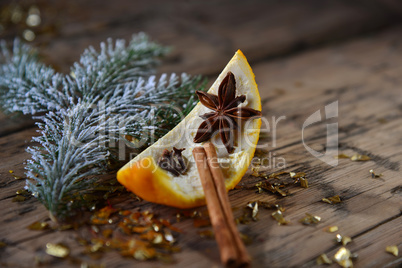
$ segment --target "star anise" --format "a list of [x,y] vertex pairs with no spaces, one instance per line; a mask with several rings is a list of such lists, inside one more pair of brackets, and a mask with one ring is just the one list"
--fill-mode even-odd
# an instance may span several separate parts
[[234,129],[238,129],[239,125],[237,121],[242,120],[246,120],[262,116],[260,111],[245,107],[237,107],[246,100],[246,95],[241,95],[236,97],[236,83],[234,74],[230,72],[228,73],[221,83],[218,90],[218,96],[200,91],[195,91],[199,99],[202,104],[213,111],[199,116],[205,120],[201,123],[197,132],[194,138],[194,142],[197,143],[203,142],[209,140],[215,133],[218,130],[223,143],[230,154],[233,150],[234,136]]

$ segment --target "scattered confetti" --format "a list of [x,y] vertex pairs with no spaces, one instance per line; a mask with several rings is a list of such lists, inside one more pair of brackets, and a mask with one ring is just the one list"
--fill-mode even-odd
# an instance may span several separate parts
[[330,233],[332,233],[338,231],[339,227],[338,229],[338,226],[330,226],[326,228],[326,231]]
[[397,246],[395,245],[390,245],[392,246],[387,246],[386,248],[386,252],[387,252],[395,256],[398,256],[399,255],[399,251]]
[[70,253],[70,249],[66,246],[60,243],[56,244],[51,243],[47,243],[46,246],[46,253],[49,255],[60,258],[66,258]]
[[[90,219],[91,225],[91,232],[94,237],[87,240],[80,238],[78,242],[86,248],[85,252],[92,257],[97,258],[101,257],[102,252],[113,249],[118,251],[123,257],[130,257],[142,261],[156,259],[171,264],[174,260],[169,254],[180,251],[180,248],[174,245],[176,241],[171,231],[182,232],[177,228],[173,227],[168,220],[160,219],[150,211],[138,212],[133,212],[126,210],[120,210],[107,206],[94,213]],[[202,215],[196,211],[189,214],[195,217],[199,217]],[[111,224],[112,224],[118,228],[111,227]],[[118,234],[119,231],[125,235]],[[187,211],[181,214],[187,214]]]
[[365,155],[356,154],[351,157],[349,158],[353,161],[368,161],[372,159],[369,156]]
[[337,234],[336,237],[336,242],[341,243],[342,243],[343,246],[345,246],[349,243],[352,242],[352,238],[348,236],[343,236],[339,234]]
[[285,225],[289,223],[291,223],[286,220],[285,219],[281,210],[278,210],[272,213],[272,217],[278,222],[278,225]]
[[324,253],[320,255],[316,260],[316,264],[318,265],[327,264],[331,264],[333,263],[331,259],[329,259],[329,257]]
[[326,198],[322,198],[322,201],[327,203],[330,204],[335,204],[340,203],[342,202],[340,196],[338,195],[334,195],[336,196]]
[[298,221],[305,225],[316,224],[320,222],[321,221],[321,217],[312,215],[308,213],[305,214],[307,215]]

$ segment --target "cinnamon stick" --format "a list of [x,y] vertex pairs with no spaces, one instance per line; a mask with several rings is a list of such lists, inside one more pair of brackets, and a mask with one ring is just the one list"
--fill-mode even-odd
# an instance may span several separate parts
[[240,234],[235,223],[226,188],[223,174],[219,164],[217,155],[216,150],[214,146],[211,142],[204,143],[204,147],[207,157],[207,161],[213,178],[220,202],[223,207],[223,211],[227,220],[228,226],[232,236],[235,241],[236,248],[238,255],[238,261],[242,267],[249,265],[251,261],[244,244],[241,239]]
[[[227,267],[247,267],[250,263],[250,259],[235,225],[233,216],[227,195],[222,172],[217,162],[216,151],[215,152],[215,158],[210,156],[210,165],[207,159],[207,154],[205,149],[201,147],[196,147],[193,151],[194,158],[199,172],[206,199],[208,209],[216,240],[220,248],[221,260]],[[206,148],[211,156],[213,154],[212,149],[215,150],[215,148],[208,145]]]

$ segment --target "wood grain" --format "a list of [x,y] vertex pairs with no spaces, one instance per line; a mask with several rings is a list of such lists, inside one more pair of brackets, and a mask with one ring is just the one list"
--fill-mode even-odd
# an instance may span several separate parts
[[[232,206],[242,208],[250,201],[257,200],[279,203],[286,209],[284,215],[292,224],[280,227],[271,216],[272,211],[261,209],[257,221],[246,225],[238,225],[239,230],[253,239],[253,243],[247,246],[255,267],[315,267],[315,260],[322,252],[331,257],[339,247],[333,240],[335,235],[322,230],[329,225],[339,225],[339,233],[352,237],[354,241],[346,247],[360,255],[354,267],[396,267],[402,263],[402,259],[385,252],[386,245],[397,244],[401,250],[402,239],[401,234],[402,186],[401,182],[402,142],[401,136],[402,116],[402,96],[400,88],[402,81],[402,28],[397,26],[368,35],[355,37],[350,40],[280,57],[269,58],[273,55],[294,51],[294,45],[301,40],[308,40],[308,46],[334,39],[331,33],[337,33],[336,39],[354,36],[359,30],[345,29],[348,25],[356,23],[366,30],[374,29],[387,23],[380,10],[378,14],[366,6],[347,4],[334,4],[315,16],[312,10],[299,5],[286,9],[278,4],[271,8],[279,13],[270,17],[252,14],[253,9],[240,6],[233,16],[223,12],[225,5],[217,5],[214,10],[199,9],[197,3],[189,3],[174,11],[169,5],[160,4],[156,9],[140,4],[134,13],[115,18],[125,5],[112,6],[108,15],[101,12],[102,5],[72,6],[61,16],[86,8],[88,13],[78,13],[67,20],[69,25],[61,26],[60,35],[40,39],[49,41],[46,59],[51,63],[61,62],[66,66],[77,58],[84,46],[95,44],[107,36],[128,37],[131,32],[142,29],[167,44],[176,46],[176,50],[162,70],[198,72],[211,75],[221,69],[237,48],[244,48],[245,55],[250,58],[264,104],[263,113],[272,128],[260,142],[272,163],[261,169],[270,173],[278,170],[278,163],[284,159],[288,171],[306,172],[310,187],[305,190],[296,185],[290,187],[291,196],[283,197],[267,194],[258,194],[251,190],[231,190],[229,196]],[[35,221],[49,218],[46,209],[34,198],[21,203],[11,202],[16,190],[24,186],[23,180],[15,180],[8,170],[13,170],[15,175],[24,176],[24,162],[29,156],[24,150],[37,129],[18,126],[0,137],[1,152],[0,175],[0,195],[1,216],[0,240],[8,245],[0,250],[0,267],[31,267],[35,259],[41,259],[47,266],[78,267],[76,264],[46,256],[44,249],[47,242],[63,242],[71,246],[73,255],[92,264],[104,264],[108,267],[140,266],[145,267],[163,266],[156,262],[139,262],[121,257],[115,252],[105,253],[100,260],[92,260],[81,253],[83,249],[74,238],[88,231],[84,228],[60,232],[38,232],[27,230],[26,226]],[[185,231],[177,239],[182,252],[175,254],[176,267],[219,267],[219,252],[215,241],[199,237],[191,219],[173,224]],[[317,110],[321,110],[321,116],[325,119],[324,106],[338,100],[339,108],[338,117],[317,123],[306,128],[304,134],[306,145],[323,153],[326,148],[326,124],[339,123],[339,153],[368,155],[373,160],[365,162],[353,162],[347,159],[339,159],[338,166],[332,167],[311,155],[302,143],[302,127],[305,120]],[[151,210],[174,222],[176,209],[133,200],[128,195],[110,200],[114,206],[129,209]],[[306,213],[322,216],[322,221],[317,226],[304,226],[297,221]],[[321,198],[336,195],[341,195],[342,203],[331,205],[321,202]],[[246,175],[240,184],[251,186],[260,179]],[[370,177],[370,168],[383,175],[382,179],[374,179]],[[255,11],[263,13],[268,4],[258,2]],[[273,122],[282,116],[287,117],[278,121],[274,135]],[[239,209],[234,211],[236,217],[242,213]],[[182,18],[172,14],[186,14]],[[234,17],[248,19],[236,21]]]

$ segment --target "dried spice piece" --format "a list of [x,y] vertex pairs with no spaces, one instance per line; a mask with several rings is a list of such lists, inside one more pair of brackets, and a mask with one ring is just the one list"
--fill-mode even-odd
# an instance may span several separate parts
[[348,236],[343,236],[339,234],[337,234],[336,237],[336,242],[341,243],[343,243],[341,244],[345,246],[349,243],[352,242],[352,238]]
[[[158,219],[155,214],[148,211],[140,212],[120,211],[116,214],[117,210],[110,207],[106,207],[95,213],[91,220],[95,219],[96,225],[92,225],[95,229],[91,228],[94,237],[88,241],[81,239],[80,244],[85,245],[87,254],[94,258],[100,258],[102,252],[112,249],[116,250],[123,256],[132,258],[143,261],[150,259],[157,259],[162,261],[171,263],[172,259],[168,254],[180,251],[180,248],[174,246],[175,239],[170,230],[176,229],[170,225],[169,221],[162,219]],[[114,220],[118,230],[122,231],[127,236],[117,235],[113,236],[113,229],[109,227],[109,220],[105,221],[105,219],[109,219],[115,212],[116,215]],[[107,229],[102,229],[103,225],[107,225]]]
[[197,218],[195,219],[194,219],[193,223],[194,227],[198,228],[202,227],[206,227],[211,225],[211,223],[209,219],[205,219]]
[[320,255],[316,260],[316,264],[318,265],[327,264],[331,264],[333,263],[331,259],[329,259],[329,257],[324,253]]
[[277,183],[271,184],[270,182],[266,181],[262,181],[257,183],[251,188],[257,188],[257,193],[261,193],[266,192],[276,193],[282,196],[287,196],[287,191],[281,189],[287,186],[285,183]]
[[274,209],[283,212],[284,210],[280,205],[267,202],[263,201],[251,201],[253,202],[248,202],[244,208],[243,209],[243,214],[239,217],[235,219],[236,223],[246,224],[250,223],[253,219],[253,221],[258,221],[258,216],[259,208],[270,209]]
[[113,232],[113,230],[111,229],[105,229],[102,231],[102,235],[106,238],[110,238]]
[[143,233],[150,230],[152,228],[149,226],[136,226],[132,227],[131,231],[135,233]]
[[37,221],[33,223],[27,227],[30,230],[41,230],[39,231],[49,229],[49,224],[45,222],[41,222]]
[[368,161],[372,159],[368,156],[366,155],[356,154],[351,157],[349,158],[353,161]]
[[321,217],[312,215],[308,213],[305,214],[307,215],[298,221],[305,225],[316,224],[320,222],[321,221]]
[[338,155],[334,158],[343,159],[348,159],[351,157],[349,156],[344,154],[340,154]]
[[239,235],[240,233],[240,237],[241,239],[245,245],[249,245],[252,244],[253,241],[252,238],[245,234],[240,232]]
[[376,174],[373,169],[369,170],[370,173],[372,178],[379,178],[383,176],[383,174]]
[[109,206],[106,206],[91,216],[90,224],[101,224],[101,225],[110,223],[109,224],[113,223],[113,221],[110,217],[116,210]]
[[395,256],[398,256],[399,255],[399,251],[397,246],[395,245],[390,245],[392,246],[387,246],[385,250],[387,250],[385,251]]
[[164,150],[162,155],[159,159],[157,164],[163,169],[168,171],[171,172],[174,176],[178,176],[181,174],[185,174],[187,167],[186,161],[182,155],[182,151],[186,149],[182,148],[181,150],[174,147],[173,148],[172,152],[166,149]]
[[306,174],[303,172],[293,173],[295,172],[291,172],[289,173],[291,177],[292,178],[296,181],[293,182],[296,183],[300,182],[301,187],[304,188],[308,188],[308,182],[306,178],[305,179]]
[[338,231],[339,227],[338,229],[338,226],[330,226],[326,228],[326,231],[330,233],[332,233]]
[[27,198],[25,196],[21,195],[19,195],[15,196],[12,200],[12,202],[22,202],[26,200]]
[[280,179],[279,175],[280,176],[284,174],[289,174],[289,172],[285,171],[281,171],[279,172],[273,173],[268,176],[268,178],[273,178]]
[[3,248],[7,246],[8,245],[4,242],[0,241],[0,248]]
[[255,201],[258,202],[259,207],[261,207],[265,209],[277,209],[280,207],[276,204],[271,203],[264,201]]
[[326,198],[322,198],[322,201],[330,204],[335,204],[340,203],[342,202],[339,195],[334,195],[336,196]]
[[308,183],[307,178],[306,180],[303,176],[303,178],[300,178],[300,184],[302,188],[308,188]]
[[176,241],[173,235],[170,231],[165,229],[164,232],[164,239],[170,244],[172,244],[176,242]]
[[278,210],[272,213],[272,217],[278,222],[278,225],[285,225],[291,222],[287,221],[287,219],[286,221],[281,210]]
[[258,202],[250,202],[245,206],[250,209],[251,209],[252,213],[251,211],[251,217],[253,221],[257,221],[258,220],[257,218],[259,209],[258,208]]
[[352,260],[353,256],[348,248],[342,247],[335,253],[334,258],[339,265],[345,268],[349,268],[353,267],[353,262]]
[[49,255],[60,258],[66,258],[70,253],[70,249],[65,245],[60,243],[56,244],[51,243],[47,243],[46,246],[46,253]]
[[258,166],[256,167],[252,167],[252,172],[251,176],[256,177],[265,177],[266,175],[267,174],[263,172],[259,172],[259,168],[261,167]]
[[196,232],[201,236],[199,237],[208,238],[214,238],[214,234],[212,230],[202,230],[204,231],[200,231]]
[[17,194],[12,200],[12,202],[22,202],[26,200],[32,196],[30,192],[29,192],[25,189],[19,189],[21,190],[17,190],[16,193]]
[[202,105],[214,111],[205,114],[200,117],[206,120],[201,123],[197,132],[194,138],[194,143],[200,143],[209,140],[214,135],[217,130],[219,130],[220,137],[227,150],[228,154],[232,152],[234,148],[234,130],[239,127],[238,122],[240,120],[246,120],[254,118],[261,117],[262,113],[259,111],[245,107],[237,107],[246,100],[246,95],[236,96],[236,83],[234,74],[230,72],[228,73],[221,83],[218,90],[218,96],[201,91],[195,91]]

